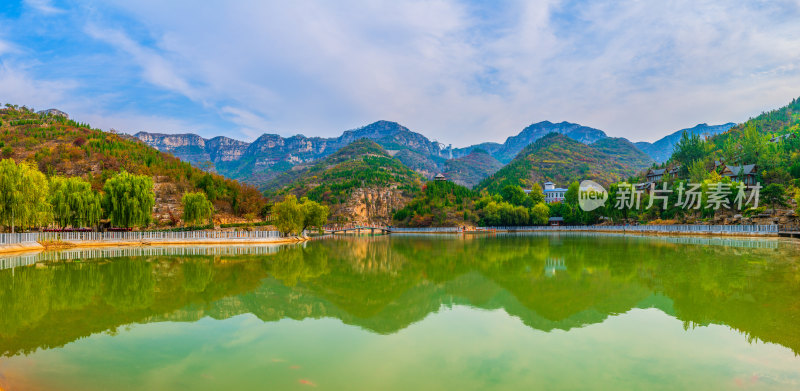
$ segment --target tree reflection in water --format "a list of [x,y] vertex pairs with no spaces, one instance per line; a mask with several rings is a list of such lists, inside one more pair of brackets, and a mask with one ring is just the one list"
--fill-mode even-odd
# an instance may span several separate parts
[[319,240],[300,246],[285,246],[272,254],[236,255],[148,256],[96,259],[79,262],[50,262],[0,271],[0,350],[6,357],[56,347],[98,332],[110,331],[127,324],[166,321],[195,321],[206,316],[221,319],[250,312],[264,321],[332,317],[379,334],[395,333],[447,306],[462,305],[485,309],[502,309],[536,330],[575,329],[636,308],[654,307],[684,322],[685,327],[720,323],[742,332],[749,339],[778,343],[800,354],[800,333],[796,332],[796,319],[800,318],[800,255],[794,242],[773,242],[766,248],[739,247],[676,243],[658,238],[568,235],[511,235],[499,237],[469,236],[400,236]]

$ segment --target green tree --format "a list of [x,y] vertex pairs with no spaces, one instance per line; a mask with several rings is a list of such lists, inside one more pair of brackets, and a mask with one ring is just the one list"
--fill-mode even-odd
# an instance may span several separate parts
[[574,206],[578,204],[579,190],[579,184],[577,181],[573,181],[569,186],[565,194],[564,199],[565,203],[574,207]]
[[53,217],[55,222],[61,227],[82,227],[97,226],[102,215],[102,198],[99,193],[93,191],[89,182],[77,177],[63,178],[65,177],[52,177],[50,183],[50,202],[52,206]]
[[673,155],[673,159],[680,163],[684,173],[688,172],[688,167],[694,162],[702,158],[705,153],[705,148],[704,143],[698,134],[683,131],[680,141],[676,145]]
[[786,206],[786,202],[785,189],[782,184],[772,183],[765,187],[761,192],[761,196],[766,204],[772,206],[773,212],[774,214],[776,206]]
[[540,203],[544,202],[545,197],[543,191],[541,187],[538,183],[536,183],[531,187],[531,191],[528,195],[532,201],[533,205],[537,205]]
[[111,220],[111,224],[118,227],[146,226],[152,219],[152,210],[155,202],[155,198],[152,178],[144,175],[132,175],[125,171],[121,171],[105,182],[103,189],[105,193],[103,203],[105,212]]
[[796,189],[795,191],[794,198],[795,203],[797,206],[795,213],[798,215],[800,215],[800,189]]
[[709,175],[708,171],[703,161],[701,160],[695,160],[689,167],[688,171],[691,184],[692,183],[700,183],[707,179]]
[[276,216],[275,224],[279,231],[285,235],[294,234],[298,234],[302,231],[304,222],[304,212],[302,206],[298,202],[296,196],[292,195],[287,195],[282,202],[275,203],[273,207],[273,211]]
[[768,141],[758,130],[756,126],[750,124],[744,129],[743,134],[739,141],[741,153],[739,159],[741,164],[747,164],[758,163],[760,155],[766,151]]
[[188,192],[184,194],[182,198],[183,214],[183,218],[184,224],[191,225],[200,225],[208,221],[214,215],[214,208],[212,203],[208,199],[205,193],[201,191],[196,192]]
[[501,195],[505,201],[511,204],[516,205],[523,205],[526,199],[526,195],[523,189],[520,186],[508,185],[501,190]]
[[310,227],[315,227],[321,230],[327,221],[329,213],[329,209],[328,207],[304,197],[301,201],[300,207],[303,212],[303,222],[301,232]]
[[532,208],[530,213],[531,223],[534,225],[544,225],[548,223],[550,215],[550,210],[548,206],[543,202],[539,202]]
[[49,184],[44,174],[24,163],[16,164],[12,159],[5,159],[0,162],[0,224],[6,227],[10,227],[13,233],[16,226],[28,227],[46,225],[52,220],[51,209],[49,198]]

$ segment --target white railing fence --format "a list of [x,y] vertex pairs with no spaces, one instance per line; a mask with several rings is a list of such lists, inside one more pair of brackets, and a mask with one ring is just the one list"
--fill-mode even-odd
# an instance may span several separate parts
[[653,232],[676,233],[688,232],[695,233],[740,233],[767,234],[778,233],[778,225],[773,224],[769,225],[628,225],[606,226],[515,226],[493,227],[479,227],[478,230],[495,231],[594,231],[601,232],[605,231],[618,232]]
[[281,234],[277,231],[202,231],[168,232],[142,231],[144,232],[55,232],[0,234],[0,245],[20,244],[33,243],[43,241],[83,242],[135,242],[144,241],[148,242],[159,241],[194,241],[219,239],[224,240],[236,239],[249,240],[263,240],[280,238]]
[[34,243],[38,241],[39,235],[38,233],[6,233],[4,234],[0,234],[0,245],[8,245],[19,244]]
[[[52,232],[30,233],[0,233],[0,245],[10,245],[32,243],[43,241],[85,242],[129,242],[192,241],[229,240],[233,239],[250,240],[262,240],[277,239],[283,237],[279,231],[202,231],[168,232],[142,231],[144,232]],[[671,225],[599,226],[521,226],[477,227],[478,231],[509,231],[513,232],[566,231],[614,232],[652,232],[675,233],[729,233],[752,234],[777,234],[779,230],[778,225]],[[395,233],[455,233],[462,232],[461,227],[409,228],[399,228],[391,227],[389,231]]]
[[52,262],[73,260],[106,259],[121,257],[138,257],[142,256],[149,257],[172,256],[232,256],[255,255],[268,255],[277,254],[282,247],[265,244],[260,246],[256,245],[244,244],[242,245],[211,245],[195,247],[172,246],[160,247],[159,246],[106,248],[72,249],[57,251],[46,251],[31,255],[20,255],[0,257],[0,270],[32,265],[38,262]]
[[395,228],[393,227],[388,229],[392,233],[440,233],[453,233],[462,232],[461,227],[439,227],[417,228]]

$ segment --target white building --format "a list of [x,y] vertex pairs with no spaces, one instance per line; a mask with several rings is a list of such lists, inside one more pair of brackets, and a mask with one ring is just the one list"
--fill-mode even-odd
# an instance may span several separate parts
[[543,191],[546,203],[550,204],[551,203],[559,202],[563,202],[567,189],[561,188],[556,188],[554,183],[548,181],[544,183],[544,187]]

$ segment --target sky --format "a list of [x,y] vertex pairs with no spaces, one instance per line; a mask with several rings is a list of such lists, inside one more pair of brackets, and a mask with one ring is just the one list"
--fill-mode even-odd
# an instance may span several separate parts
[[701,123],[741,122],[762,112],[783,106],[800,95],[800,0],[742,1],[716,0],[602,1],[485,1],[481,0],[379,1],[294,1],[85,0],[81,1],[5,0],[0,8],[0,101],[42,109],[56,107],[95,127],[126,132],[196,133],[206,137],[221,135],[251,141],[264,133],[331,137],[378,120],[395,121],[434,140],[459,147],[486,141],[501,142],[530,124],[544,120],[575,122],[635,141],[654,141],[674,131]]

